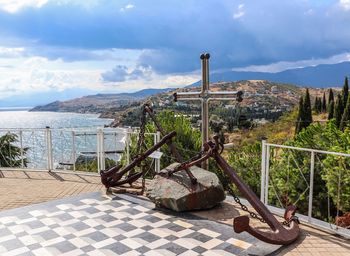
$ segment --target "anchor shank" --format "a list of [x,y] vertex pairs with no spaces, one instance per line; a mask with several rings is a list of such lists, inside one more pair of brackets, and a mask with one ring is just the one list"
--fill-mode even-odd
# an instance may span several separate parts
[[277,220],[270,212],[267,208],[259,199],[255,194],[240,178],[236,173],[219,154],[215,154],[214,157],[217,163],[224,172],[228,175],[230,179],[237,187],[242,194],[249,202],[252,206],[263,218],[266,222],[274,231],[279,227],[282,225],[277,221]]

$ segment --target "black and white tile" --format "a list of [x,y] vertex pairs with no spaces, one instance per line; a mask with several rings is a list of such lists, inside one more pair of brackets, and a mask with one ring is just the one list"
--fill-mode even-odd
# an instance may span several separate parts
[[176,214],[172,212],[155,209],[153,204],[140,198],[126,195],[118,195],[112,200],[104,197],[99,193],[90,193],[81,196],[58,200],[31,206],[0,212],[0,255],[94,255],[144,255],[148,256],[167,255],[184,255],[188,256],[197,255],[266,255],[276,250],[280,247],[264,243],[247,234],[235,234],[231,226],[210,221],[188,214]]

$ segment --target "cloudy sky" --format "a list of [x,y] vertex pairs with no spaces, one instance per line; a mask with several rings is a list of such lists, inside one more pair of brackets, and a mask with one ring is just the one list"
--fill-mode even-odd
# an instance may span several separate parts
[[90,91],[113,92],[133,91],[144,88],[159,88],[183,86],[196,81],[200,78],[199,54],[206,51],[211,53],[211,70],[215,72],[232,70],[247,70],[275,72],[290,68],[326,63],[336,63],[350,59],[350,0],[239,0],[105,0],[0,0],[0,99],[36,92],[56,92],[75,89]]

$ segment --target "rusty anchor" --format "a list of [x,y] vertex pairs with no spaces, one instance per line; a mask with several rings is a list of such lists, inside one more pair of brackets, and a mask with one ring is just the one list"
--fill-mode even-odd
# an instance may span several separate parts
[[293,243],[298,238],[300,230],[299,226],[299,222],[295,214],[297,208],[293,205],[289,205],[285,210],[284,219],[288,227],[283,226],[259,199],[249,186],[246,185],[232,168],[221,155],[220,155],[223,149],[223,145],[219,145],[218,136],[214,136],[214,141],[208,141],[204,146],[206,153],[200,158],[192,162],[186,163],[179,167],[179,169],[186,167],[187,168],[200,163],[211,157],[215,160],[218,166],[228,175],[229,179],[233,182],[244,197],[248,200],[251,205],[261,216],[262,220],[268,224],[272,231],[262,231],[255,228],[250,225],[250,218],[247,216],[241,216],[234,218],[233,227],[235,232],[240,233],[245,231],[257,238],[268,243],[280,245],[287,245]]
[[[120,186],[124,184],[130,184],[130,186],[137,180],[145,174],[145,171],[141,171],[135,172],[134,169],[135,167],[140,165],[146,158],[165,144],[169,146],[171,152],[177,162],[183,162],[183,160],[175,145],[172,141],[172,138],[177,135],[174,131],[167,134],[166,133],[157,120],[152,109],[151,105],[147,103],[143,105],[140,132],[139,139],[137,143],[138,154],[132,161],[130,164],[123,168],[121,165],[117,165],[107,170],[103,170],[100,174],[101,178],[101,181],[107,189],[113,187]],[[141,154],[141,148],[144,141],[144,136],[146,121],[146,113],[150,116],[158,130],[163,137],[160,141],[145,152]],[[197,180],[188,168],[184,167],[183,169],[189,177],[193,185],[197,184]],[[177,169],[170,171],[165,175],[170,176],[175,172],[181,170]],[[127,177],[123,179],[123,177],[128,173]]]
[[142,176],[145,172],[136,172],[129,175],[126,178],[122,179],[125,174],[129,172],[138,165],[150,155],[157,150],[162,146],[169,141],[176,135],[175,130],[166,135],[157,143],[145,152],[136,158],[128,165],[124,168],[121,168],[121,165],[118,165],[111,168],[109,170],[101,171],[100,175],[101,177],[101,181],[107,189],[110,187],[118,186],[129,183],[130,184],[134,182]]

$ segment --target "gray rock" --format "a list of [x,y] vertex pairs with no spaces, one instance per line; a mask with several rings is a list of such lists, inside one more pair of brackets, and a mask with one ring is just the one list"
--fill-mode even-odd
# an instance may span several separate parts
[[[225,199],[225,194],[222,186],[217,176],[213,173],[195,166],[190,168],[190,169],[194,176],[197,178],[198,182],[196,185],[192,185],[190,180],[185,171],[179,171],[168,178],[158,175],[153,179],[147,187],[146,196],[158,206],[160,206],[171,209],[178,212],[184,211],[208,209],[213,207]],[[160,172],[165,172],[174,168],[179,163],[174,163]]]

